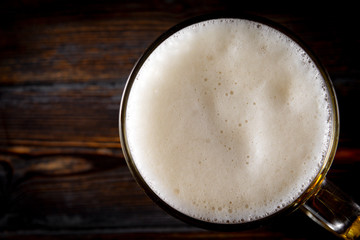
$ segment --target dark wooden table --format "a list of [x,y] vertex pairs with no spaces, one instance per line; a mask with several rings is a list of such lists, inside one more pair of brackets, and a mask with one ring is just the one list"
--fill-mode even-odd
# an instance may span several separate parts
[[359,180],[360,166],[360,130],[358,113],[360,104],[360,47],[357,6],[329,6],[311,9],[315,3],[299,6],[300,2],[286,8],[270,4],[262,5],[256,2],[251,5],[237,4],[232,1],[186,1],[164,0],[140,1],[79,1],[21,0],[0,2],[0,239],[185,239],[189,238],[208,239],[218,238],[227,239],[337,239],[301,213],[296,212],[261,228],[242,232],[222,233],[202,230],[185,224],[166,214],[147,198],[134,181],[124,161],[118,135],[118,112],[120,99],[128,75],[134,63],[149,44],[161,33],[176,23],[196,15],[217,11],[230,10],[263,16],[286,26],[306,42],[318,56],[328,70],[336,89],[340,107],[341,133],[338,151],[328,177],[352,196],[356,201],[360,202]]

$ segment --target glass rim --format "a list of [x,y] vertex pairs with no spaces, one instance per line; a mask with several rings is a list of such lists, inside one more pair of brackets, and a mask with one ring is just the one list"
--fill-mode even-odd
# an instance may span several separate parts
[[[340,124],[338,104],[334,88],[332,82],[328,73],[318,58],[306,44],[299,37],[282,25],[265,18],[254,15],[244,14],[222,13],[212,13],[190,18],[171,27],[158,37],[143,53],[137,61],[132,69],[125,85],[120,104],[119,121],[119,130],[121,146],[125,160],[130,171],[136,181],[150,199],[169,214],[178,219],[191,225],[210,230],[223,231],[230,231],[248,229],[261,226],[272,220],[276,217],[285,215],[294,211],[304,203],[314,194],[318,191],[334,159],[339,139]],[[247,20],[260,23],[279,31],[284,34],[300,46],[308,55],[314,63],[326,83],[329,99],[332,109],[332,123],[331,136],[328,149],[322,166],[317,175],[309,185],[298,198],[288,205],[268,216],[250,221],[246,222],[228,223],[224,223],[210,222],[194,218],[185,214],[174,208],[164,201],[153,191],[140,174],[132,157],[128,144],[126,133],[126,107],[130,92],[137,75],[145,61],[160,44],[175,33],[191,25],[205,21],[214,20],[218,19],[238,19]]]

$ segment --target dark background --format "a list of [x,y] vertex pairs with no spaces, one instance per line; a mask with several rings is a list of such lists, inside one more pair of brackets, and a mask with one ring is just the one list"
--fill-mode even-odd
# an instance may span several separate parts
[[191,17],[216,11],[232,11],[238,13],[248,13],[264,17],[283,25],[300,37],[316,54],[328,70],[336,90],[340,107],[341,129],[339,148],[328,177],[360,203],[359,181],[360,163],[360,148],[358,119],[360,84],[360,44],[357,7],[343,2],[318,6],[315,2],[292,2],[287,5],[280,5],[273,1],[264,4],[260,2],[246,3],[242,1],[180,1],[172,0],[130,1],[77,1],[24,0],[22,1],[0,1],[0,239],[191,239],[337,239],[300,212],[275,220],[270,224],[257,229],[238,232],[222,233],[202,230],[183,223],[165,213],[147,198],[134,181],[124,161],[118,135],[118,109],[124,85],[133,65],[148,45],[163,32],[175,24]]

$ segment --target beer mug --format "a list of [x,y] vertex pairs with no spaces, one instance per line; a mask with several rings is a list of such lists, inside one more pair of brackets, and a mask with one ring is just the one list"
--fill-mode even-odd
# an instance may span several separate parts
[[285,28],[266,19],[253,16],[234,16],[214,14],[192,18],[173,27],[160,36],[145,52],[136,63],[128,79],[121,102],[119,119],[121,144],[129,169],[136,180],[151,199],[171,215],[193,225],[207,229],[223,231],[236,231],[260,226],[274,218],[300,209],[316,222],[335,234],[345,239],[354,239],[360,235],[360,208],[354,201],[325,178],[335,156],[339,135],[339,112],[335,92],[328,74],[317,58],[301,40]]

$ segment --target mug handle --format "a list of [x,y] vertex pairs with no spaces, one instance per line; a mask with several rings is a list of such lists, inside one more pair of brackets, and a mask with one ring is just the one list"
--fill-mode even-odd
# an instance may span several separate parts
[[311,196],[301,207],[301,210],[307,214],[310,218],[328,230],[341,238],[350,240],[355,239],[360,236],[360,207],[351,198],[332,183],[325,179],[316,193]]

